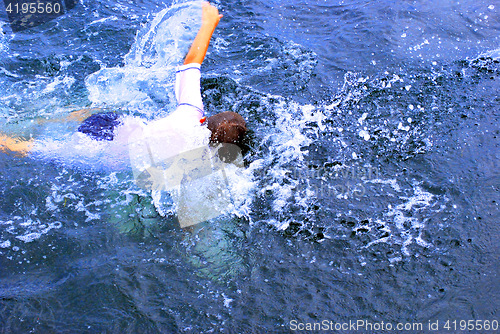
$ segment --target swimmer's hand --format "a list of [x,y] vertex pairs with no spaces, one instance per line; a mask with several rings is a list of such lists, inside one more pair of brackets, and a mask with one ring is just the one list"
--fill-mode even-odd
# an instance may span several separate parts
[[201,64],[203,61],[207,52],[210,40],[213,33],[223,15],[218,13],[218,9],[214,6],[207,2],[202,3],[202,24],[195,39],[192,44],[188,53],[185,58],[184,64],[188,64],[193,63]]
[[0,133],[0,152],[5,153],[12,153],[23,156],[26,156],[31,149],[32,149],[34,140],[33,139],[27,140],[16,139]]
[[215,29],[223,15],[219,13],[217,8],[209,3],[210,2],[203,2],[202,5],[202,25],[208,26],[209,27],[213,27],[213,31]]

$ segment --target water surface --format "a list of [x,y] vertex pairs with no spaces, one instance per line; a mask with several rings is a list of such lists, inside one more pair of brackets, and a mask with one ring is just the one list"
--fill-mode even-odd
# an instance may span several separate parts
[[[452,320],[498,320],[499,188],[499,5],[493,1],[287,1],[220,2],[223,15],[203,67],[202,89],[208,113],[230,110],[243,114],[251,130],[245,153],[246,168],[232,189],[238,204],[232,214],[201,225],[191,232],[180,229],[168,194],[151,194],[136,187],[130,170],[103,168],[89,157],[42,156],[18,157],[0,154],[0,333],[34,332],[115,333],[282,333],[291,332],[290,322],[354,321],[423,323]],[[66,15],[44,25],[14,35],[6,23],[0,23],[0,120],[4,133],[56,139],[75,130],[79,123],[37,122],[64,118],[73,110],[86,107],[101,107],[150,119],[166,115],[173,107],[173,75],[198,27],[198,3],[159,1],[83,1]]]

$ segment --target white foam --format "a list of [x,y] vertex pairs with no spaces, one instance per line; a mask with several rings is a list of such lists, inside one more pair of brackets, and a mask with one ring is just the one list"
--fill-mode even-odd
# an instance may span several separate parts
[[419,210],[423,207],[429,206],[434,197],[434,195],[430,193],[423,190],[419,185],[414,188],[414,195],[410,197],[400,197],[407,200],[406,202],[396,206],[391,212],[396,212],[399,210],[404,210],[408,211],[412,209]]
[[[56,221],[51,223],[45,224],[41,224],[39,220],[34,220],[28,219],[24,224],[27,229],[22,235],[17,235],[15,238],[24,242],[29,243],[40,238],[43,235],[47,234],[50,230],[54,229],[58,229],[62,227],[62,223]],[[18,225],[21,226],[21,224]]]
[[92,25],[105,22],[108,21],[115,21],[119,19],[115,16],[109,16],[111,17],[107,17],[93,21],[89,24],[89,26]]
[[[430,247],[431,245],[425,242],[421,237],[421,230],[425,227],[425,223],[417,217],[416,213],[423,210],[431,207],[435,196],[428,192],[424,191],[418,184],[414,189],[414,195],[410,197],[400,197],[407,201],[390,208],[386,215],[388,217],[392,217],[396,227],[402,240],[402,254],[409,256],[410,254],[408,247],[414,242],[419,245],[425,247]],[[417,237],[414,236],[412,230],[418,230],[419,232]]]
[[7,36],[5,32],[3,27],[8,24],[6,22],[0,21],[0,55],[2,55],[2,59],[4,57],[2,54],[7,52],[8,50],[8,45]]
[[358,134],[359,134],[359,136],[363,138],[366,141],[368,141],[370,138],[371,137],[369,133],[365,130],[360,130]]
[[[20,76],[16,74],[9,71],[2,67],[0,67],[0,72],[8,76],[14,77],[15,78],[19,78]],[[1,43],[0,45],[0,53],[1,51]]]
[[233,302],[233,299],[226,296],[224,295],[226,294],[222,293],[223,299],[224,297],[224,303],[223,301],[224,307],[229,308],[230,308],[230,303]]
[[9,248],[11,246],[11,242],[8,240],[0,242],[0,248]]
[[395,191],[400,192],[401,190],[401,189],[396,179],[382,179],[376,178],[378,179],[371,179],[366,181],[366,182],[382,184],[389,184]]
[[65,76],[61,78],[60,76],[56,77],[55,77],[53,81],[48,83],[44,89],[43,88],[42,93],[46,93],[53,92],[56,88],[61,89],[64,91],[68,91],[73,83],[76,81],[73,77],[69,77]]
[[[299,204],[305,207],[314,194],[307,186],[305,189],[298,189],[299,180],[293,178],[288,175],[290,165],[300,165],[307,153],[303,148],[313,142],[312,139],[305,135],[304,129],[307,123],[313,122],[317,124],[319,128],[324,126],[322,122],[325,118],[324,114],[315,110],[309,105],[301,105],[297,103],[289,101],[285,101],[282,97],[272,96],[273,99],[278,99],[279,103],[274,102],[274,111],[277,118],[276,122],[276,126],[270,134],[265,139],[269,147],[269,156],[259,162],[259,166],[255,170],[265,181],[267,185],[262,188],[261,193],[272,192],[272,207],[275,212],[286,212],[289,205],[298,199]],[[274,220],[268,221],[282,230],[288,226],[288,222],[281,222]]]
[[28,233],[24,235],[20,236],[16,236],[16,238],[26,243],[29,243],[35,240],[40,238],[42,235],[41,233],[37,232],[31,232],[33,233]]
[[[389,235],[372,241],[364,247],[367,248],[380,243],[386,243],[394,245],[401,245],[401,254],[407,256],[412,255],[410,246],[414,244],[424,248],[433,248],[432,244],[424,240],[422,236],[427,226],[428,217],[430,213],[437,213],[446,209],[447,205],[441,203],[448,203],[449,199],[444,195],[435,195],[424,190],[419,183],[414,183],[412,189],[402,189],[395,179],[372,179],[365,182],[384,184],[389,184],[395,191],[399,193],[396,198],[403,201],[396,205],[392,204],[387,204],[387,210],[384,214],[385,219],[375,219],[373,223],[379,226],[376,230],[387,232]],[[389,260],[391,263],[402,259],[399,255],[394,258]],[[404,196],[404,192],[410,192],[410,196]],[[419,254],[412,254],[416,256]]]
[[257,183],[252,173],[252,167],[246,168],[239,168],[234,165],[230,164],[226,166],[225,170],[228,181],[234,208],[233,207],[232,213],[240,217],[245,217],[250,218],[252,195],[256,187]]
[[500,60],[500,48],[497,49],[488,51],[480,54],[478,58],[484,57],[486,58],[490,58],[496,61]]

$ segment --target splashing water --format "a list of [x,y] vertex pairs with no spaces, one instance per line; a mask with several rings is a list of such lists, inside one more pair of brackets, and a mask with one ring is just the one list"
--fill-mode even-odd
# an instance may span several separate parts
[[175,107],[174,86],[175,68],[180,64],[198,30],[200,23],[200,3],[196,1],[178,4],[160,11],[148,25],[139,31],[129,53],[124,58],[124,66],[112,68],[104,68],[87,77],[86,84],[89,94],[89,99],[95,107],[102,106],[125,107],[130,111],[139,113],[143,117],[154,117],[163,116]]
[[[246,168],[227,169],[228,187],[233,199],[231,214],[197,227],[199,233],[180,232],[172,199],[164,192],[149,193],[137,187],[129,171],[83,168],[84,154],[68,165],[57,161],[1,157],[2,200],[0,204],[0,248],[2,316],[17,332],[41,329],[56,331],[107,331],[111,323],[122,331],[207,332],[231,328],[267,332],[285,328],[293,316],[312,322],[324,313],[343,321],[363,317],[376,321],[427,321],[462,315],[470,318],[495,314],[482,295],[494,301],[495,253],[493,214],[497,209],[497,101],[492,97],[498,84],[499,52],[493,38],[485,48],[477,42],[490,32],[497,15],[483,3],[465,1],[459,18],[448,31],[435,28],[446,24],[447,8],[431,9],[442,16],[435,22],[426,5],[370,3],[360,8],[359,3],[317,6],[289,4],[224,3],[226,11],[204,66],[202,88],[206,112],[235,111],[245,116],[249,130],[245,156]],[[38,137],[37,132],[28,128],[34,116],[57,116],[87,105],[118,109],[149,119],[164,116],[174,108],[173,75],[199,24],[199,3],[187,2],[164,9],[164,2],[143,10],[129,2],[85,3],[83,36],[105,51],[87,53],[77,48],[74,59],[67,55],[11,55],[24,44],[0,32],[0,54],[9,53],[0,70],[2,120]],[[69,132],[69,126],[55,126],[42,134],[57,140]],[[101,47],[109,32],[123,43]],[[319,28],[294,18],[302,15],[329,28]],[[461,30],[466,38],[452,44]],[[55,24],[55,36],[66,36]],[[146,24],[147,12],[157,12]],[[333,51],[328,48],[337,42],[342,46]],[[284,28],[266,30],[266,25]],[[467,26],[456,23],[469,19]],[[74,323],[63,321],[72,316]]]

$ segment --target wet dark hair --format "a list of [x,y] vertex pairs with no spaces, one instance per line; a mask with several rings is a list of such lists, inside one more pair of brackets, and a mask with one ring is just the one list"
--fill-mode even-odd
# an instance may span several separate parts
[[242,141],[247,130],[246,127],[246,123],[242,116],[234,112],[224,112],[212,116],[208,118],[208,123],[207,125],[211,132],[212,132],[210,140],[213,143],[221,143],[240,144]]

